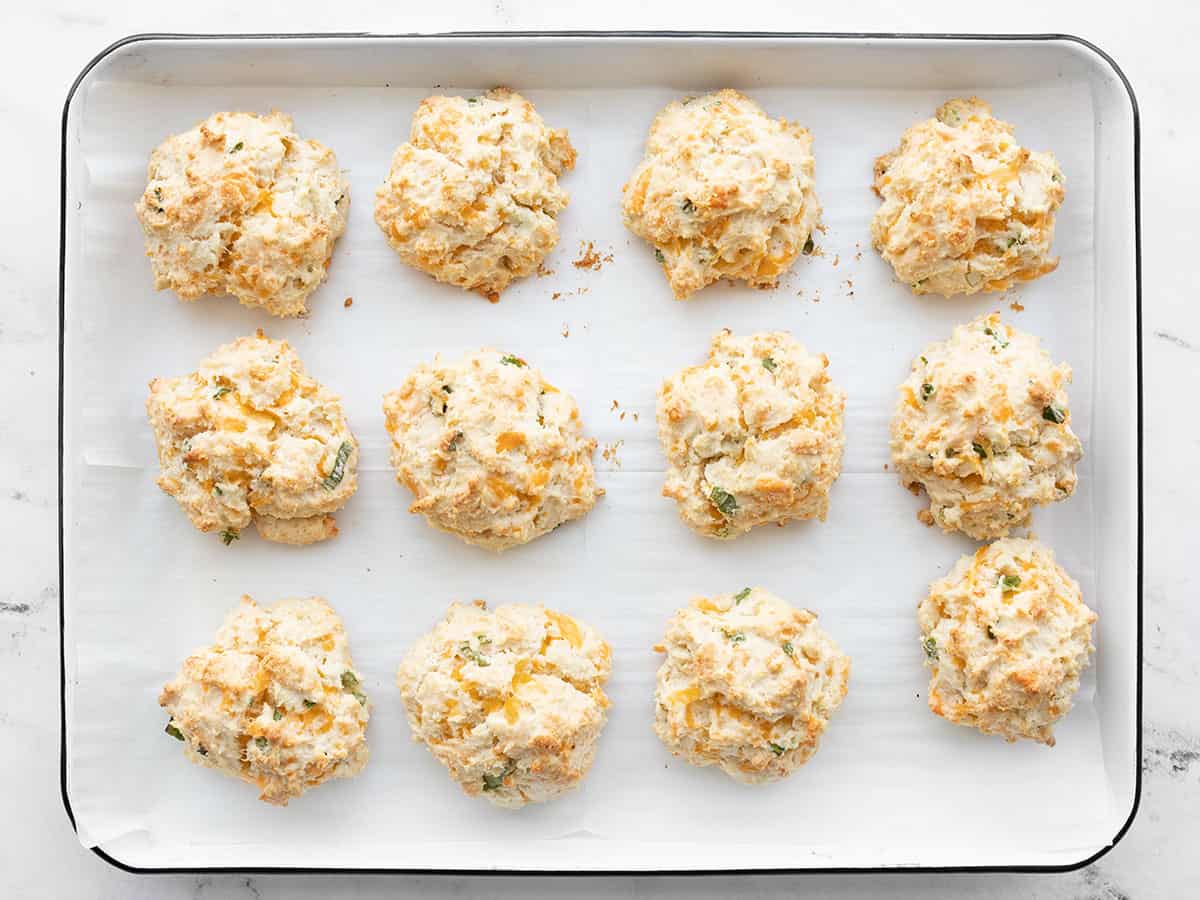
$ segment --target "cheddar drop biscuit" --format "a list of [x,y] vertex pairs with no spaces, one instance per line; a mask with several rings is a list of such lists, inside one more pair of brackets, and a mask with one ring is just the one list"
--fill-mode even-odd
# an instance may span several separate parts
[[826,517],[831,487],[839,474],[844,443],[843,424],[845,394],[830,382],[825,354],[813,355],[786,332],[766,332],[740,337],[725,329],[712,338],[708,362],[685,368],[664,381],[658,393],[657,426],[668,465],[663,494],[677,501],[681,519],[698,534],[715,538],[734,538],[759,525]]
[[929,508],[921,517],[948,532],[958,530],[979,541],[1006,536],[1011,529],[1027,525],[1034,507],[1070,497],[1078,483],[1075,469],[1083,449],[1071,426],[1067,388],[1072,372],[1066,363],[1055,364],[1034,336],[1004,324],[995,312],[955,329],[950,339],[929,345],[912,364],[910,374],[902,385],[891,427],[891,456],[902,483],[914,490],[923,489],[929,498]]
[[187,757],[194,763],[221,771],[255,786],[264,802],[282,805],[330,779],[352,777],[361,771],[369,759],[365,735],[370,712],[358,673],[354,670],[342,621],[324,599],[318,597],[285,599],[268,608],[258,607],[250,597],[243,597],[241,605],[228,616],[211,646],[200,649],[185,660],[177,677],[163,687],[158,703],[170,714],[165,733],[183,742]]
[[513,604],[488,611],[481,600],[473,604],[453,604],[444,619],[412,647],[399,668],[397,680],[414,739],[422,742],[469,796],[481,796],[499,806],[514,808],[551,799],[575,788],[590,768],[609,702],[602,689],[610,674],[610,647],[593,629],[567,615],[538,606]]
[[992,116],[989,104],[977,98],[956,99],[944,103],[933,117],[906,130],[897,149],[876,159],[874,189],[882,202],[871,224],[872,243],[894,270],[896,277],[917,294],[957,295],[1003,290],[1054,271],[1059,261],[1050,254],[1056,214],[1064,199],[1064,178],[1053,153],[1026,150],[1015,141],[1013,126]]
[[567,207],[568,195],[558,184],[558,177],[574,166],[576,154],[565,131],[549,128],[524,96],[504,88],[496,88],[479,97],[431,96],[422,101],[414,116],[409,141],[396,150],[387,179],[376,193],[375,220],[400,259],[440,281],[479,293],[495,303],[511,281],[533,273],[558,241],[557,216]]
[[194,300],[205,294],[231,294],[246,306],[260,308],[277,317],[305,314],[307,297],[324,281],[336,241],[345,230],[349,205],[349,187],[331,150],[315,141],[302,139],[294,132],[291,117],[277,111],[263,117],[251,113],[218,112],[187,132],[168,138],[151,154],[147,186],[136,207],[154,272],[156,289],[173,289],[182,300]]
[[592,455],[597,442],[584,436],[576,402],[544,379],[542,373],[514,354],[481,349],[452,364],[439,359],[418,366],[397,390],[385,395],[383,407],[392,442],[391,459],[399,480],[414,495],[410,511],[424,515],[432,526],[481,547],[499,552],[525,543],[589,512],[604,491],[595,485]]
[[815,613],[799,610],[761,588],[745,588],[735,594],[695,598],[669,620],[663,642],[656,649],[667,655],[657,674],[655,733],[673,753],[698,766],[716,765],[736,780],[753,784],[777,780],[790,775],[817,751],[821,734],[847,693],[851,661],[818,624]]
[[1092,647],[1092,627],[1098,616],[1084,604],[1079,586],[1057,563],[1050,549],[1036,540],[1010,538],[999,540],[961,558],[949,575],[935,582],[917,612],[926,663],[931,670],[927,704],[933,712],[951,722],[1005,738],[1009,743],[1023,737],[1053,747],[1052,726],[1070,710],[1082,671],[1087,667]]
[[295,351],[285,342],[259,337],[243,337],[221,347],[189,375],[152,380],[147,406],[160,460],[159,487],[176,499],[200,532],[218,531],[228,546],[252,523],[264,539],[288,544],[309,544],[338,534],[333,513],[347,502],[356,490],[357,442],[348,427],[339,398],[308,375]]
[[626,227],[653,246],[676,299],[682,300],[719,279],[743,280],[757,287],[772,287],[800,253],[812,251],[812,234],[822,213],[815,191],[812,139],[808,131],[784,119],[771,119],[756,103],[738,91],[727,90],[672,102],[653,121],[646,144],[646,155],[623,189],[623,216]]

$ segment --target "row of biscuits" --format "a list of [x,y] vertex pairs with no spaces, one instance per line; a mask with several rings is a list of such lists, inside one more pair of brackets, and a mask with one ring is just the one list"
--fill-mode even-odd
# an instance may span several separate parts
[[[510,809],[555,798],[577,786],[591,767],[610,703],[603,690],[612,669],[611,647],[593,628],[561,612],[517,603],[488,611],[483,601],[451,605],[446,617],[405,653],[396,681],[414,740],[422,742],[465,792]],[[340,619],[322,598],[287,599],[264,609],[245,596],[209,645],[189,656],[158,698],[170,716],[165,733],[183,742],[189,759],[255,785],[263,801],[281,805],[328,780],[357,775],[368,762],[366,730],[371,710]],[[746,587],[734,594],[695,598],[671,617],[657,650],[666,656],[656,675],[654,731],[670,751],[696,766],[716,766],[741,783],[760,784],[784,779],[809,760],[848,689],[850,661],[809,610],[798,609],[762,588]],[[1053,725],[1068,712],[1090,654],[1094,613],[1083,603],[1078,586],[1036,540],[1007,538],[962,558],[948,576],[934,583],[918,611],[930,680],[929,709],[950,721],[1013,741],[1020,737],[1053,746]]]
[[[351,191],[332,150],[298,136],[288,115],[219,112],[152,151],[147,185],[136,206],[158,289],[170,288],[186,301],[208,294],[231,294],[244,304],[280,316],[302,315],[331,262],[335,244],[346,228]],[[751,98],[729,89],[671,102],[651,125],[644,158],[623,187],[623,219],[629,230],[650,243],[677,300],[724,278],[772,288],[801,253],[811,253],[822,210],[815,193],[813,141],[807,130],[784,119],[771,119]],[[397,148],[388,175],[376,194],[375,221],[402,260],[437,279],[496,300],[513,280],[535,273],[559,239],[557,219],[569,202],[558,178],[575,164],[576,152],[564,130],[551,129],[523,96],[502,87],[476,97],[428,96],[414,114],[409,141]],[[871,224],[872,243],[913,293],[953,295],[1002,290],[1053,271],[1058,261],[1051,254],[1055,215],[1064,198],[1064,177],[1053,154],[1026,150],[1015,141],[1012,126],[995,118],[984,100],[948,100],[933,117],[906,130],[897,149],[876,159],[873,188],[882,202]]]
[[[175,498],[201,532],[217,531],[228,545],[252,524],[267,540],[306,545],[337,534],[333,515],[357,490],[358,447],[337,396],[308,375],[292,347],[258,334],[221,347],[190,375],[152,380],[147,405],[160,459],[159,487]],[[499,552],[528,542],[588,513],[604,492],[596,485],[591,457],[597,442],[585,436],[576,402],[521,357],[484,349],[449,363],[440,359],[419,365],[382,401],[397,478],[414,496],[410,511],[469,543]],[[913,362],[890,426],[892,461],[904,484],[929,496],[922,520],[981,540],[999,538],[1029,523],[1033,508],[1073,494],[1082,446],[1071,427],[1068,398],[1069,366],[1054,363],[1035,338],[990,314],[956,328],[949,339],[929,345]],[[829,380],[827,356],[811,354],[787,332],[764,332],[740,337],[724,329],[713,338],[708,360],[665,379],[658,392],[658,431],[668,465],[662,494],[677,501],[680,516],[693,531],[710,538],[733,539],[760,525],[825,518],[842,457],[845,395]]]

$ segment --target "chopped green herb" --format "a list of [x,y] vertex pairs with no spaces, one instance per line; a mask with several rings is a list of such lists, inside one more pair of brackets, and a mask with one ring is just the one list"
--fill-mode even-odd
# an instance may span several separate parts
[[739,631],[732,632],[727,629],[723,628],[721,630],[722,635],[730,641],[730,642],[735,644],[744,642],[746,638],[744,633]]
[[322,482],[322,487],[328,491],[332,491],[340,484],[344,477],[346,464],[353,450],[353,444],[349,441],[345,441],[339,446],[333,466]]
[[739,604],[748,597],[751,592],[751,588],[746,587],[734,595],[735,605]]
[[781,646],[782,650],[786,654],[790,656],[794,656],[795,652],[794,647],[790,641],[785,641]]
[[365,706],[367,702],[366,695],[360,689],[360,681],[352,671],[348,670],[341,675],[341,683],[344,689],[350,692],[358,701],[361,705]]
[[810,235],[806,240],[801,251],[803,255],[810,255],[814,252],[815,246],[813,239]]
[[911,283],[911,288],[915,289],[921,287],[929,278],[923,278]]
[[664,255],[660,249],[656,248],[655,251],[655,258],[658,263],[663,264],[665,263],[665,259]]
[[232,148],[230,152],[236,152],[242,150],[244,146],[244,142],[238,141]]
[[928,365],[928,361],[926,357],[922,355],[922,356],[919,357],[920,359],[923,364]]
[[220,486],[214,484],[212,489],[212,493],[216,496],[221,496],[223,493]]
[[777,369],[777,363],[770,357],[764,357],[761,361],[764,368],[771,372],[775,372]]
[[315,702],[307,699],[303,700],[303,705],[305,709],[310,709],[317,705]]
[[694,206],[693,202],[689,199],[685,199],[681,206],[682,211],[689,214],[694,212]]
[[522,359],[510,354],[502,356],[500,362],[503,364],[519,367],[526,367],[526,362]]
[[922,644],[927,658],[936,661],[938,658],[938,654],[936,641],[934,637],[930,636],[923,639]]
[[777,757],[782,755],[786,752],[786,748],[780,745],[773,742],[769,742],[769,746],[772,751]]
[[183,734],[172,722],[168,722],[164,730],[166,734],[180,741],[186,740]]
[[479,651],[471,647],[469,642],[463,641],[459,647],[459,653],[480,667],[486,667],[490,665],[490,660]]
[[269,741],[264,737],[256,737],[255,742],[256,746],[260,749],[264,749],[268,747]]
[[997,581],[1004,591],[1012,591],[1017,589],[1021,583],[1021,578],[1016,575],[1002,575]]
[[982,460],[986,460],[988,455],[986,450],[983,445],[978,442],[972,442],[972,449]]
[[275,709],[273,713],[273,721],[280,721],[283,717],[283,713],[280,709]]
[[154,191],[155,198],[161,201],[162,195],[161,188],[155,187]]
[[516,771],[516,762],[509,762],[498,775],[486,774],[483,775],[484,791],[492,791],[499,790],[503,785],[504,779],[512,774]]
[[453,388],[449,385],[442,385],[441,390],[447,394],[453,393]]
[[234,541],[240,539],[240,534],[238,530],[232,529],[226,529],[220,532],[220,538],[227,547]]
[[485,634],[476,634],[476,640],[481,646],[492,643],[491,639]]
[[475,105],[480,101],[480,97],[470,97],[465,101],[470,105]]
[[1066,419],[1066,415],[1064,411],[1055,404],[1050,404],[1044,407],[1042,414],[1043,419],[1058,424],[1063,424]]
[[1051,179],[1053,182],[1058,183],[1062,181],[1061,175],[1057,173],[1052,173]]
[[1011,249],[1015,245],[1023,245],[1026,239],[1022,236],[1010,236],[1007,242],[1007,249]]
[[954,448],[947,448],[945,451],[945,456],[948,458],[953,458],[957,456],[957,450]]
[[923,401],[927,401],[932,397],[935,392],[935,387],[929,383],[923,383],[921,389],[921,393]]
[[224,386],[220,386],[214,392],[211,398],[215,400],[219,399],[232,390],[230,387]]
[[733,495],[718,486],[713,486],[710,496],[713,503],[726,518],[732,517],[736,513],[738,506],[736,499]]
[[1004,349],[1009,345],[1009,341],[1002,336],[999,332],[987,326],[984,330],[986,334],[992,337],[997,343],[1000,349]]
[[203,757],[208,756],[208,749],[202,746],[197,747],[197,752]]

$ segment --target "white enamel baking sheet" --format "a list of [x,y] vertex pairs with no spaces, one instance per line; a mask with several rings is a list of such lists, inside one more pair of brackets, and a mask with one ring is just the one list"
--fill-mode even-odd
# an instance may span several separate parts
[[[101,59],[72,95],[65,123],[64,635],[67,796],[82,842],[136,868],[281,867],[395,869],[663,870],[1072,865],[1105,848],[1135,806],[1139,621],[1134,107],[1114,68],[1092,49],[1071,40],[496,36],[490,37],[134,40]],[[887,422],[910,359],[957,324],[995,308],[1073,366],[1072,415],[1086,450],[1075,496],[1035,515],[1035,525],[1100,614],[1096,657],[1054,748],[1005,742],[948,724],[929,713],[914,609],[929,584],[974,544],[920,525],[917,500],[887,470]],[[408,731],[393,678],[401,653],[458,598],[557,606],[598,627],[614,647],[611,718],[583,788],[555,802],[513,813],[465,797]],[[332,146],[353,185],[349,226],[307,320],[279,321],[216,297],[187,305],[154,290],[134,209],[152,147],[218,109],[289,111],[299,132]],[[339,515],[340,538],[305,550],[268,544],[251,535],[230,547],[194,531],[173,500],[155,488],[155,453],[143,406],[150,378],[186,372],[218,345],[259,328],[296,346],[311,374],[341,394],[362,448],[359,492]],[[390,473],[380,400],[419,361],[484,345],[520,353],[577,398],[588,431],[615,451],[595,461],[606,496],[585,520],[499,557],[428,529]],[[692,536],[660,493],[663,461],[654,429],[654,394],[665,373],[703,360],[710,335],[724,326],[735,330],[786,329],[831,359],[832,378],[848,393],[845,458],[827,522],[765,528],[727,545]],[[253,788],[191,765],[164,731],[156,693],[190,651],[206,643],[243,592],[264,603],[289,595],[323,594],[343,616],[372,704],[370,764],[358,779],[329,784],[280,810],[258,802]],[[550,274],[514,285],[495,306],[402,266],[372,221],[373,195],[420,99],[433,91],[472,93],[500,83],[522,90],[552,126],[567,128],[579,154]],[[649,121],[673,97],[731,85],[813,132],[825,231],[775,291],[716,285],[686,304],[673,302],[651,252],[620,225],[620,186],[640,158]],[[812,609],[854,660],[850,689],[813,760],[786,782],[753,789],[671,758],[652,733],[654,645],[669,614],[695,594],[736,590],[755,583]],[[869,247],[872,161],[950,95],[982,94],[1028,147],[1055,151],[1068,181],[1057,230],[1058,271],[1013,295],[951,300],[912,297]],[[572,266],[583,240],[612,259],[595,272]]]

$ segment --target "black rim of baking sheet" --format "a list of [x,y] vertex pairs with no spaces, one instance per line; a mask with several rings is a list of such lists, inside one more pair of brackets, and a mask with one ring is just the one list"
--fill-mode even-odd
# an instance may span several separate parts
[[1094,53],[1112,69],[1124,87],[1131,105],[1133,133],[1135,309],[1137,507],[1136,554],[1136,738],[1134,799],[1127,819],[1106,846],[1075,863],[1039,865],[818,867],[788,867],[626,870],[441,868],[273,867],[139,867],[120,861],[97,845],[89,848],[96,856],[118,869],[135,874],[239,874],[533,876],[651,876],[865,874],[1063,873],[1086,867],[1110,852],[1126,835],[1139,812],[1142,785],[1143,543],[1143,408],[1140,135],[1140,114],[1136,96],[1126,75],[1110,55],[1084,38],[1064,33],[1014,34],[623,30],[606,31],[564,30],[560,31],[458,31],[424,34],[378,34],[374,33],[218,34],[142,33],[121,38],[100,52],[83,68],[70,87],[63,108],[60,182],[58,496],[58,532],[60,683],[60,788],[64,807],[73,829],[77,830],[67,785],[67,752],[63,509],[65,383],[65,289],[68,120],[75,93],[92,70],[111,54],[131,44],[153,41],[368,39],[372,40],[472,38],[505,39],[551,38],[692,39],[794,39],[1066,42],[1080,45]]

